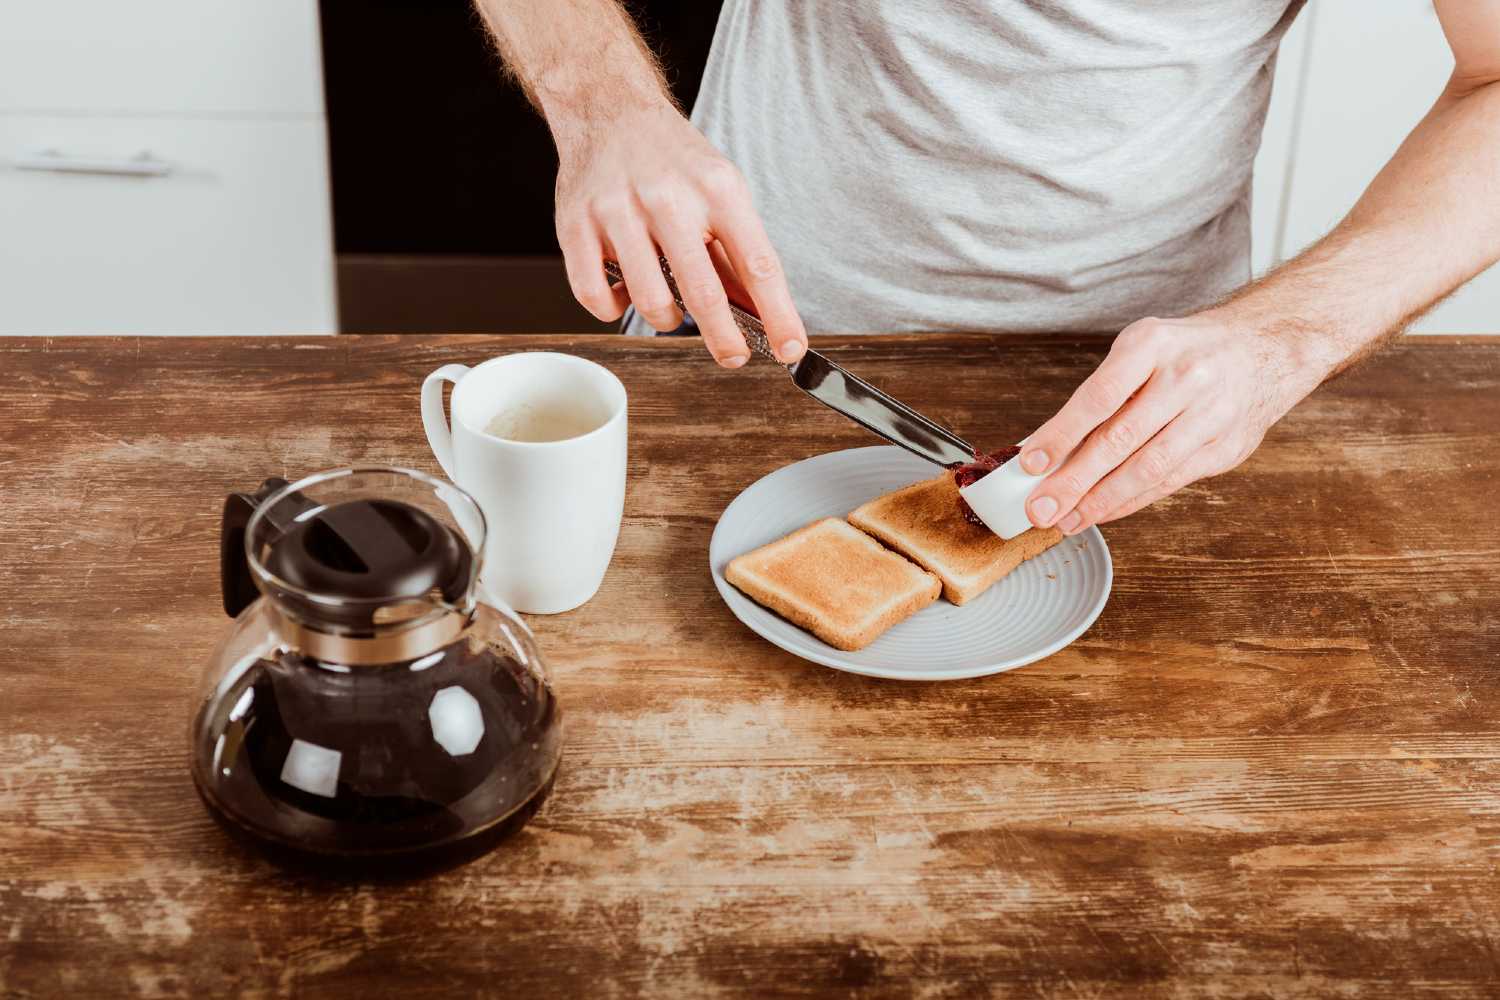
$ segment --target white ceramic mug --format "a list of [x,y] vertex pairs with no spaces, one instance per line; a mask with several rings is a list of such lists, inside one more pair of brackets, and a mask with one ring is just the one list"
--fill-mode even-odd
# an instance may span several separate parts
[[[618,377],[594,362],[557,352],[522,352],[494,358],[477,366],[447,365],[426,376],[421,393],[422,420],[433,454],[450,479],[477,499],[489,525],[482,580],[507,604],[524,612],[548,614],[574,609],[596,594],[615,548],[623,511],[627,446],[627,395]],[[578,433],[558,440],[515,440],[486,432],[492,421],[525,423],[520,415],[542,413],[562,414]],[[454,382],[450,405],[452,425],[444,418],[443,382]]]

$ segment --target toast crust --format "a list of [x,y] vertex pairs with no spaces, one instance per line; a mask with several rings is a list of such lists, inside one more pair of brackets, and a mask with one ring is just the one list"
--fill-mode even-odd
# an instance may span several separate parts
[[958,489],[950,474],[945,473],[871,500],[848,514],[848,521],[941,578],[944,598],[959,606],[978,596],[1026,560],[1035,557],[1059,542],[1064,536],[1056,528],[1030,530],[1007,542],[985,527],[968,522],[961,514]]
[[753,600],[835,647],[849,652],[863,648],[894,624],[936,601],[941,589],[940,579],[838,518],[827,518],[808,525],[778,540],[731,560],[724,573],[727,580]]

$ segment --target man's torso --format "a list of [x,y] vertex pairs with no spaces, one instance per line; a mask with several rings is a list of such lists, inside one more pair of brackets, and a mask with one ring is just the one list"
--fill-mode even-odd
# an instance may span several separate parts
[[1249,190],[1278,46],[1300,0],[981,0],[727,0],[692,119],[746,175],[809,329],[815,332],[934,330],[1113,330],[1145,315],[1177,315],[1207,305],[1249,278]]

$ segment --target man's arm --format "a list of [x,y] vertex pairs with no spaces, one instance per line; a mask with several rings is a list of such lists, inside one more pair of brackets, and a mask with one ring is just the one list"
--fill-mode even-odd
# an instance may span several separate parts
[[1106,359],[1060,411],[1031,437],[1020,460],[1030,472],[1057,469],[1033,494],[1028,510],[1037,526],[1057,525],[1070,534],[1126,515],[1198,479],[1230,470],[1250,455],[1268,428],[1318,385],[1394,337],[1414,318],[1500,258],[1500,0],[1438,0],[1436,8],[1455,58],[1455,72],[1440,97],[1337,228],[1302,254],[1213,308],[1185,319],[1143,319],[1122,331]]
[[[657,264],[659,252],[668,258],[681,293],[715,359],[730,368],[744,364],[750,353],[729,312],[726,285],[754,305],[780,358],[789,363],[802,355],[807,338],[775,255],[740,173],[685,119],[672,100],[656,62],[618,0],[475,0],[507,67],[548,122],[559,152],[556,214],[557,234],[575,297],[600,320],[618,320],[628,301],[657,329],[673,329],[682,321]],[[626,287],[611,288],[601,266],[605,258],[619,261]]]

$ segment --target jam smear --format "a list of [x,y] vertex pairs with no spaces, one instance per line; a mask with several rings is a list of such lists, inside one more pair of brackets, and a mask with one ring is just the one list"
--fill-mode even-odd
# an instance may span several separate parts
[[[986,453],[975,450],[975,461],[951,466],[955,484],[961,489],[971,485],[1019,454],[1021,449],[1017,446],[1008,446]],[[960,512],[964,519],[970,523],[983,527],[984,523],[974,512],[961,495],[958,500]]]

